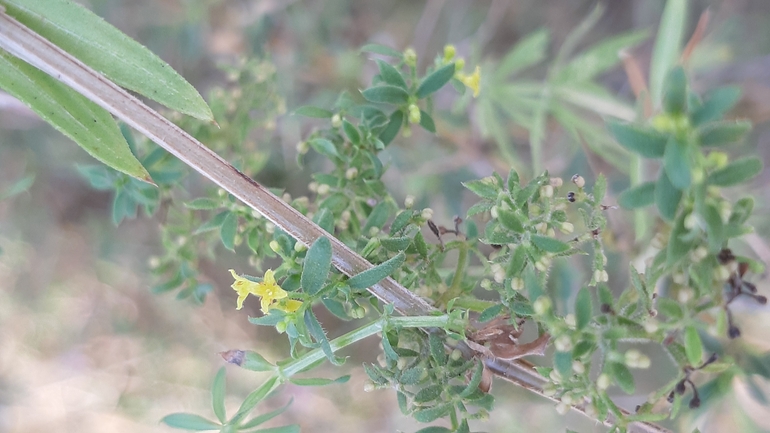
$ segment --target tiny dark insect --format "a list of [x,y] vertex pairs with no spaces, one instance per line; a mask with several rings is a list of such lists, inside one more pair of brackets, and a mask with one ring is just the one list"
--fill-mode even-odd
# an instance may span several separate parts
[[575,193],[571,191],[567,194],[567,200],[572,203],[576,201]]

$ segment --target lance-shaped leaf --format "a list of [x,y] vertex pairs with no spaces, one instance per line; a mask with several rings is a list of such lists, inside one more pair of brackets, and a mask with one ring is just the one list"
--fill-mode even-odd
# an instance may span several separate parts
[[704,102],[696,109],[690,115],[692,123],[697,126],[712,121],[722,118],[740,99],[741,89],[737,86],[730,86],[715,89],[707,93],[704,98]]
[[445,85],[454,75],[455,71],[455,63],[450,63],[438,69],[423,79],[423,80],[418,87],[416,96],[421,99],[426,97],[435,92]]
[[213,409],[220,422],[224,423],[226,414],[224,405],[225,389],[225,368],[221,367],[218,371],[213,382],[211,392]]
[[685,328],[684,339],[686,356],[691,366],[697,367],[702,362],[703,350],[702,343],[699,335],[695,327],[691,325]]
[[197,90],[161,59],[147,49],[95,14],[74,2],[65,0],[3,0],[7,13],[39,34],[124,88],[134,91],[167,107],[202,120],[213,120],[212,112]]
[[560,253],[569,250],[570,246],[565,243],[550,237],[539,235],[532,235],[531,238],[532,243],[537,247],[546,252],[555,253]]
[[733,143],[742,139],[752,126],[751,122],[747,121],[720,121],[708,123],[699,128],[697,132],[699,142],[701,146],[719,146]]
[[198,415],[186,413],[174,413],[163,417],[160,421],[171,427],[181,429],[198,431],[217,430],[221,429],[221,425],[212,421],[206,419]]
[[358,274],[350,278],[347,283],[352,289],[362,289],[367,288],[377,283],[391,274],[402,265],[405,259],[405,254],[402,252],[388,260],[372,268]]
[[406,103],[409,96],[405,89],[400,87],[389,85],[381,85],[366,89],[361,92],[365,99],[371,102],[380,103],[385,103],[399,105]]
[[75,142],[93,157],[110,167],[141,180],[151,182],[150,176],[139,161],[135,158],[112,116],[106,111],[60,82],[23,61],[0,50],[0,87],[27,105],[43,119]]
[[581,330],[590,323],[593,316],[591,295],[587,287],[582,287],[579,291],[576,298],[575,305],[576,326],[578,330]]
[[406,82],[403,76],[400,71],[390,64],[384,61],[378,59],[376,61],[378,65],[380,73],[380,76],[385,83],[405,89],[407,88]]
[[668,220],[673,220],[675,216],[683,193],[680,190],[673,186],[667,175],[665,170],[661,170],[658,180],[655,186],[654,194],[656,204],[662,216]]
[[666,112],[672,114],[681,114],[685,112],[687,108],[687,82],[684,70],[681,66],[677,66],[669,72],[664,83],[663,92],[663,107]]
[[645,182],[623,192],[618,198],[618,202],[623,208],[630,209],[634,209],[647,206],[653,203],[655,199],[654,193],[655,189],[655,182]]
[[332,248],[329,239],[325,237],[320,237],[309,248],[304,261],[301,279],[301,285],[305,293],[314,294],[320,290],[328,275],[331,264],[332,256]]
[[658,158],[663,157],[666,145],[669,139],[667,135],[661,133],[649,126],[643,126],[625,122],[613,121],[608,121],[607,125],[611,133],[618,143],[630,150],[648,158]]
[[403,121],[404,115],[401,110],[397,110],[392,113],[386,126],[380,133],[379,138],[386,147],[394,139],[403,125]]
[[313,106],[303,106],[296,109],[293,114],[307,117],[316,118],[331,118],[334,113],[328,110]]
[[734,161],[721,169],[713,172],[708,176],[707,182],[711,185],[727,187],[737,185],[745,182],[751,179],[755,176],[760,173],[763,167],[762,161],[755,157],[746,158]]
[[689,152],[690,152],[687,142],[681,142],[672,136],[669,141],[666,147],[663,160],[665,171],[673,186],[680,190],[685,190],[691,185],[691,173]]

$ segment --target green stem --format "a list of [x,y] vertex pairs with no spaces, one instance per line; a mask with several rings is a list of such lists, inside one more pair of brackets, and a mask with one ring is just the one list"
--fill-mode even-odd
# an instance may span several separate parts
[[[385,317],[334,339],[329,342],[332,352],[335,352],[382,331],[387,325],[405,328],[446,328],[463,329],[465,325],[448,315],[438,316],[415,316]],[[229,424],[236,425],[255,408],[258,403],[284,383],[292,376],[308,368],[325,357],[323,350],[319,348],[310,351],[285,365],[277,368],[273,375],[269,378],[256,390],[251,393],[242,404],[237,414],[230,420]]]

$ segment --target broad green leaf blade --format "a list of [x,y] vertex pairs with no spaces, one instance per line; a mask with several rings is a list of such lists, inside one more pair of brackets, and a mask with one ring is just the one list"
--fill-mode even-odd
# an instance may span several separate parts
[[420,109],[420,120],[419,124],[427,131],[435,134],[436,130],[435,123],[432,117],[426,112]]
[[502,310],[504,306],[503,304],[496,304],[490,307],[489,307],[482,311],[478,318],[478,323],[484,323],[489,321],[496,317]]
[[416,95],[419,99],[422,99],[437,91],[447,83],[455,74],[455,63],[450,63],[440,68],[424,78],[418,87]]
[[1,50],[0,53],[0,87],[27,105],[43,119],[75,142],[93,157],[112,168],[141,180],[152,183],[150,176],[139,161],[135,158],[112,116],[106,111],[70,88],[41,71]]
[[644,207],[652,204],[655,200],[654,192],[655,190],[655,182],[645,182],[623,192],[618,198],[618,202],[623,208],[630,209],[634,209]]
[[648,158],[661,158],[664,154],[666,145],[669,139],[667,135],[661,133],[651,127],[611,120],[606,122],[610,132],[619,144],[628,149]]
[[654,190],[654,195],[656,204],[662,216],[669,221],[673,220],[675,216],[683,193],[675,187],[673,185],[666,174],[665,170],[661,170],[659,177]]
[[303,106],[296,109],[293,114],[307,117],[316,118],[331,118],[334,114],[332,111],[313,106]]
[[341,365],[345,362],[345,358],[336,357],[332,349],[325,332],[315,316],[312,310],[308,308],[305,312],[304,317],[304,324],[315,342],[319,343],[324,354],[331,363],[337,366]]
[[408,100],[409,94],[402,88],[390,85],[381,85],[366,89],[361,92],[365,99],[371,102],[380,103],[385,103],[397,105],[405,104]]
[[546,56],[550,37],[548,29],[543,28],[531,33],[517,43],[513,49],[507,54],[503,58],[498,65],[495,72],[495,80],[504,80],[510,75],[542,61]]
[[237,234],[238,222],[238,218],[236,214],[230,211],[225,218],[220,228],[220,237],[223,244],[226,249],[233,251],[235,247],[235,238]]
[[701,146],[719,146],[736,142],[742,139],[747,132],[751,130],[752,124],[748,121],[721,121],[719,122],[713,122],[705,124],[697,130],[699,142]]
[[301,285],[304,292],[312,295],[316,293],[320,290],[327,278],[331,264],[332,258],[332,248],[329,239],[325,237],[320,237],[309,248],[304,261],[301,279]]
[[314,150],[332,160],[340,157],[334,144],[330,141],[326,139],[322,138],[315,138],[307,142]]
[[165,62],[150,51],[95,14],[74,2],[66,0],[3,0],[7,13],[28,27],[124,88],[134,91],[167,107],[202,120],[213,121],[213,114],[197,90],[176,72]]
[[576,326],[578,330],[581,330],[590,323],[593,316],[591,295],[587,287],[582,287],[579,291],[576,298],[575,308]]
[[654,105],[659,106],[662,100],[664,81],[668,73],[672,70],[679,60],[687,18],[688,0],[667,0],[665,8],[660,22],[652,57],[650,75],[650,93]]
[[669,72],[664,83],[663,94],[663,107],[666,112],[672,114],[681,114],[686,112],[687,108],[687,81],[684,70],[680,65]]
[[687,142],[681,142],[672,136],[666,147],[663,160],[665,170],[667,175],[673,186],[680,190],[686,190],[691,185],[691,172],[689,150]]
[[405,80],[401,72],[389,63],[378,59],[377,62],[380,72],[380,76],[385,83],[405,89],[407,89],[407,85]]
[[720,215],[719,211],[714,204],[708,202],[703,210],[703,217],[706,223],[707,234],[709,251],[713,253],[718,253],[722,248],[724,240],[724,224]]
[[221,425],[206,419],[198,415],[186,413],[175,413],[165,416],[161,421],[161,422],[173,428],[198,431],[217,430],[221,429]]
[[733,186],[748,181],[761,172],[763,165],[761,160],[755,157],[749,157],[743,159],[737,160],[718,170],[711,173],[707,179],[708,184],[722,187]]
[[686,327],[684,335],[685,351],[690,365],[697,368],[701,363],[703,352],[702,342],[698,333],[695,327],[691,325]]
[[503,226],[508,229],[514,232],[519,233],[523,233],[525,229],[521,222],[514,212],[510,210],[498,209],[498,219]]
[[543,251],[553,253],[560,253],[566,251],[570,249],[569,245],[565,243],[550,237],[539,235],[532,235],[531,238],[532,243]]
[[635,386],[632,374],[629,370],[625,365],[620,363],[615,362],[611,363],[609,367],[612,375],[618,385],[622,390],[628,394],[634,394]]
[[215,414],[220,422],[221,423],[225,423],[226,416],[224,403],[225,393],[225,368],[221,366],[214,379],[211,392],[213,409]]
[[388,260],[372,268],[362,272],[350,278],[346,283],[353,289],[362,289],[367,288],[377,283],[391,274],[402,265],[405,259],[405,254],[402,252]]

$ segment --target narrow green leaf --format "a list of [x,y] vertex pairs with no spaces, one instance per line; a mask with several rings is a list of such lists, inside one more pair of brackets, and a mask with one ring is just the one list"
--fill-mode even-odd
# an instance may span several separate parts
[[391,115],[388,123],[384,130],[380,133],[379,138],[385,146],[391,143],[392,141],[397,135],[401,128],[403,124],[403,118],[404,116],[402,110],[395,110]]
[[430,132],[435,134],[436,130],[435,123],[433,119],[426,111],[420,110],[421,115],[419,124],[426,130]]
[[666,174],[665,170],[661,170],[659,177],[654,189],[655,202],[662,216],[669,221],[674,219],[682,196],[682,192],[674,187]]
[[661,298],[663,297],[657,299],[657,310],[665,316],[668,320],[675,321],[681,319],[683,316],[683,312],[681,306],[675,301],[669,298]]
[[498,65],[495,71],[495,80],[500,81],[506,79],[508,76],[542,61],[546,56],[550,37],[548,29],[542,28],[531,33],[519,41],[512,50],[505,55]]
[[334,114],[332,111],[313,106],[303,106],[296,109],[292,114],[302,116],[313,118],[331,118]]
[[741,88],[737,86],[729,86],[715,89],[707,93],[704,98],[704,102],[690,115],[693,125],[698,126],[708,122],[720,119],[737,103],[740,98],[741,92]]
[[332,210],[328,207],[321,207],[318,212],[317,211],[312,220],[328,233],[334,233],[334,215]]
[[623,208],[630,209],[634,209],[644,207],[654,203],[655,199],[654,191],[655,189],[655,182],[645,182],[623,192],[618,198],[618,202]]
[[511,258],[508,266],[506,270],[506,277],[510,278],[515,277],[520,277],[521,273],[525,267],[527,259],[527,255],[526,248],[522,246],[517,246],[514,251]]
[[565,352],[556,351],[554,354],[554,366],[559,373],[566,378],[572,376],[572,356],[571,352]]
[[6,12],[34,31],[60,47],[119,85],[160,103],[172,109],[206,121],[213,120],[212,112],[195,88],[177,73],[166,63],[146,48],[123,33],[87,9],[74,2],[63,0],[3,0]]
[[436,362],[438,364],[444,366],[447,362],[447,356],[445,347],[443,339],[435,333],[431,333],[429,336],[429,345],[431,356]]
[[480,361],[478,361],[471,377],[467,385],[459,395],[459,397],[463,398],[467,397],[476,391],[483,377],[484,363]]
[[250,393],[242,403],[237,413],[229,421],[230,424],[237,424],[256,407],[256,405],[267,397],[278,385],[278,376],[271,376],[258,388],[254,391]]
[[489,201],[485,200],[478,202],[469,208],[466,215],[467,215],[466,219],[467,219],[477,214],[484,212],[490,211],[493,206],[494,206],[494,202]]
[[322,138],[314,138],[307,143],[315,150],[330,159],[340,158],[340,157],[334,144],[330,141],[326,139]]
[[233,212],[229,212],[222,223],[220,230],[220,237],[223,244],[226,249],[233,251],[235,244],[235,239],[237,232],[238,222],[238,218]]
[[392,212],[392,208],[389,202],[383,201],[376,205],[373,209],[366,222],[363,228],[363,233],[368,233],[371,228],[375,227],[381,229],[389,218]]
[[197,210],[211,210],[220,207],[220,201],[210,198],[205,197],[201,197],[188,202],[184,203],[184,206],[190,209]]
[[160,420],[161,422],[173,428],[198,431],[215,430],[219,430],[222,425],[206,419],[198,415],[186,413],[175,413],[166,416]]
[[681,142],[672,136],[667,144],[664,155],[663,162],[665,171],[672,185],[679,190],[685,190],[690,187],[691,181],[690,150],[686,142]]
[[686,217],[686,213],[682,212],[677,218],[670,233],[666,251],[666,264],[669,268],[672,266],[685,256],[689,251],[691,242],[685,240],[683,237],[688,231],[683,224]]
[[523,233],[525,229],[521,222],[514,212],[510,210],[498,209],[498,219],[503,226],[508,229],[514,232],[519,233]]
[[605,176],[601,173],[597,176],[592,193],[594,197],[594,199],[597,203],[601,203],[606,195],[607,185],[607,181]]
[[740,140],[751,130],[752,126],[751,122],[747,121],[719,121],[707,123],[697,129],[697,133],[699,142],[701,146],[719,146],[736,142]]
[[709,252],[716,253],[721,250],[724,242],[724,224],[717,208],[712,203],[707,203],[703,210],[703,215],[706,225],[708,244]]
[[687,18],[688,0],[668,0],[663,11],[653,51],[650,69],[650,92],[654,106],[659,106],[663,98],[663,90],[665,77],[674,67],[679,60]]
[[582,287],[578,292],[576,299],[575,306],[576,326],[578,330],[582,330],[589,324],[593,317],[592,301],[590,292],[587,287]]
[[380,76],[383,80],[387,84],[407,89],[407,85],[405,80],[401,72],[393,66],[387,62],[377,59],[376,61],[378,65],[380,73]]
[[669,72],[664,83],[663,94],[663,107],[666,112],[672,114],[681,114],[687,112],[687,80],[684,70],[681,66],[677,66]]
[[34,174],[28,174],[15,182],[3,192],[0,192],[0,201],[10,198],[23,192],[29,189],[34,182],[35,176]]
[[500,314],[504,306],[503,304],[496,304],[487,308],[479,314],[478,323],[484,323],[489,321],[493,319]]
[[350,278],[346,283],[353,289],[365,289],[377,283],[391,274],[402,265],[405,259],[405,254],[401,252],[389,260],[388,260],[372,268],[362,272]]
[[282,407],[267,413],[261,414],[245,423],[240,426],[240,430],[246,430],[255,427],[268,421],[285,412],[292,403],[294,399],[290,399],[288,403]]
[[443,66],[424,78],[418,87],[416,94],[417,98],[422,99],[437,91],[447,83],[455,74],[455,63],[450,63],[444,66]]
[[613,377],[618,385],[622,390],[628,394],[633,394],[635,389],[633,377],[630,371],[625,365],[620,363],[614,362],[609,365],[610,370]]
[[392,48],[381,44],[371,43],[363,46],[360,50],[362,52],[369,52],[382,55],[399,58],[399,59],[403,57],[403,53]]
[[220,422],[221,423],[225,423],[226,416],[224,403],[225,393],[225,368],[221,367],[218,371],[214,379],[211,392],[213,409],[215,414]]
[[346,383],[350,379],[350,375],[346,375],[340,377],[336,379],[318,378],[290,378],[289,381],[294,384],[300,386],[324,386],[337,383]]
[[398,360],[399,356],[395,351],[390,341],[390,335],[385,331],[382,335],[382,341],[383,351],[387,359],[395,362]]
[[305,312],[304,317],[304,323],[313,339],[319,344],[327,359],[333,364],[338,366],[344,364],[345,358],[336,357],[331,349],[331,347],[327,337],[322,327],[313,313],[312,309],[308,308]]
[[413,417],[419,422],[427,423],[433,421],[446,415],[452,409],[452,405],[448,403],[443,403],[436,406],[418,409],[413,413]]
[[661,133],[649,126],[643,126],[625,122],[611,120],[606,122],[609,130],[618,143],[624,147],[645,157],[650,158],[659,158],[663,157],[666,145],[669,139],[667,135]]
[[629,32],[604,39],[599,43],[589,48],[578,55],[569,62],[557,75],[558,80],[566,82],[570,81],[574,82],[587,81],[594,79],[596,76],[608,70],[620,62],[619,53],[625,48],[631,47],[638,44],[649,36],[646,30]]
[[346,136],[351,143],[356,144],[360,144],[361,140],[361,136],[357,128],[351,123],[347,119],[343,119],[343,130]]
[[330,241],[327,237],[319,237],[311,246],[306,253],[301,276],[301,285],[304,292],[312,295],[316,293],[320,290],[327,278],[331,266],[332,256],[332,249]]
[[703,348],[701,340],[696,328],[691,325],[685,328],[684,336],[685,352],[690,366],[697,367],[701,364],[703,353]]
[[496,200],[500,189],[500,186],[495,183],[489,177],[484,179],[473,180],[466,182],[462,182],[462,185],[478,196],[485,199]]
[[409,95],[405,90],[399,87],[390,85],[381,85],[366,89],[361,92],[365,99],[371,102],[380,103],[384,103],[396,105],[401,105],[407,102]]
[[89,154],[109,167],[136,178],[151,183],[150,175],[132,153],[113,118],[108,112],[65,85],[23,61],[10,55],[4,51],[0,51],[0,87],[32,109],[45,121],[74,141]]
[[710,173],[707,179],[708,184],[712,185],[725,187],[737,185],[748,181],[754,177],[762,171],[763,165],[761,160],[755,157],[746,158],[734,161],[721,169]]
[[560,253],[566,251],[570,249],[569,245],[565,243],[550,237],[539,235],[532,235],[531,238],[532,243],[537,247],[546,252],[555,253]]
[[430,426],[419,430],[414,433],[451,433],[454,431],[453,430],[440,426]]
[[398,213],[391,225],[390,234],[392,235],[396,234],[406,227],[409,223],[414,215],[414,210],[405,210]]
[[414,399],[414,403],[425,403],[433,401],[439,398],[444,388],[444,384],[440,383],[438,384],[429,385],[423,388],[415,394]]
[[733,206],[731,215],[729,219],[729,223],[739,225],[745,223],[747,219],[751,216],[754,206],[754,199],[750,197],[744,197],[737,201]]

